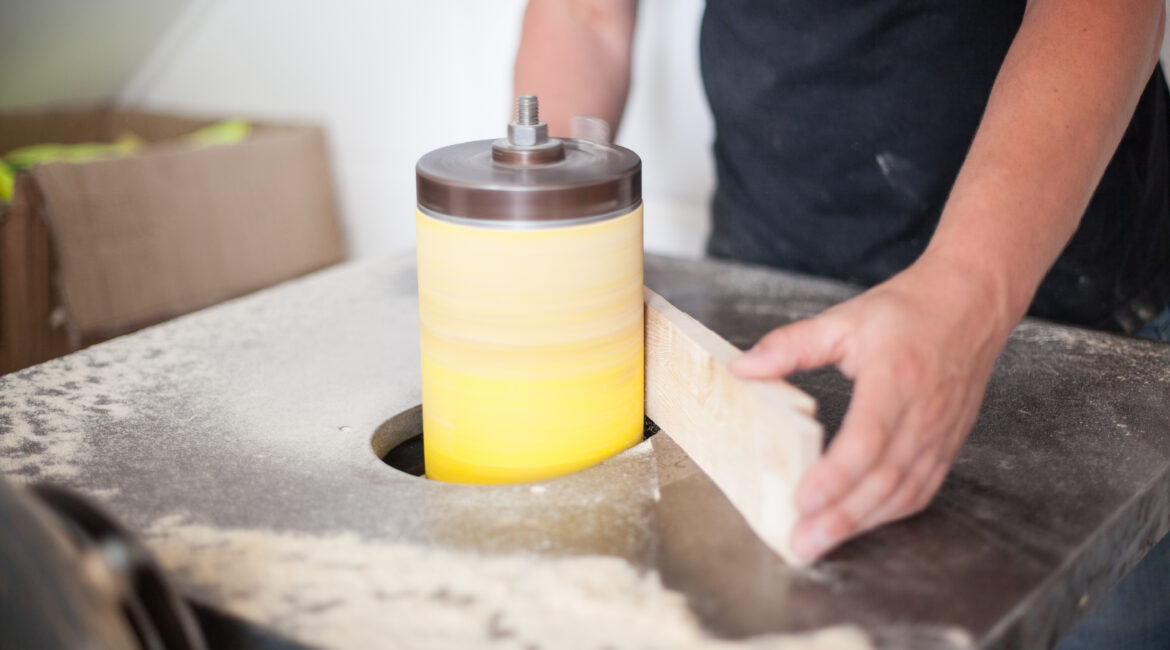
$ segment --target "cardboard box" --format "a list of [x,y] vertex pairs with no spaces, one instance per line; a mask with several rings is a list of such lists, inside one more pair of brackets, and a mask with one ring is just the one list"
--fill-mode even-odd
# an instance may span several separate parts
[[102,108],[46,113],[0,115],[0,154],[30,144],[111,141],[129,130],[148,143],[131,155],[83,163],[53,163],[37,166],[17,176],[13,202],[0,208],[0,373],[10,372],[121,334],[337,263],[345,256],[323,134],[314,126],[254,124],[250,136],[237,144],[201,146],[184,137],[214,121]]

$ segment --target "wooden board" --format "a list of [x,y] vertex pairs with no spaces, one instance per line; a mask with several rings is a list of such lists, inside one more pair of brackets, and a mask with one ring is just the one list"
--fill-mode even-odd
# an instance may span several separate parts
[[726,367],[741,351],[649,289],[645,290],[646,316],[646,413],[673,439],[718,486],[761,539],[790,564],[804,564],[789,548],[789,537],[797,519],[794,497],[799,479],[821,454],[823,432],[815,417],[816,400],[782,380],[749,381],[736,378]]

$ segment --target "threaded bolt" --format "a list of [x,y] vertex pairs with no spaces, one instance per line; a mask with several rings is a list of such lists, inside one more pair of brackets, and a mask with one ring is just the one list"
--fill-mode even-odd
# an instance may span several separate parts
[[517,124],[524,126],[535,126],[539,123],[538,102],[536,95],[522,95],[517,98],[516,104],[517,116]]

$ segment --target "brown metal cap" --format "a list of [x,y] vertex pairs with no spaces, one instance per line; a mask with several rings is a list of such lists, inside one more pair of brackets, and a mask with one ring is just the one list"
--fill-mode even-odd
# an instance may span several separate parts
[[482,140],[449,146],[428,153],[419,160],[416,170],[418,204],[424,211],[440,215],[504,224],[536,223],[575,220],[629,211],[641,203],[641,161],[635,153],[620,146],[573,139],[550,139],[536,146],[516,146],[507,140]]

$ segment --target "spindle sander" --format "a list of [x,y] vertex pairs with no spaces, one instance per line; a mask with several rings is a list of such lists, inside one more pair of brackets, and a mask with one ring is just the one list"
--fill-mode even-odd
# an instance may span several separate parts
[[540,480],[584,469],[640,442],[646,413],[710,475],[763,539],[791,562],[786,542],[795,518],[793,498],[796,482],[821,451],[821,429],[812,416],[815,402],[786,382],[746,382],[731,375],[726,366],[740,351],[643,287],[641,160],[628,149],[608,143],[550,137],[534,96],[521,96],[506,138],[469,142],[441,148],[422,157],[417,166],[417,254],[425,464],[428,478],[463,483],[507,483]]

